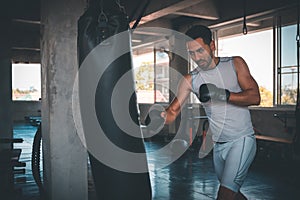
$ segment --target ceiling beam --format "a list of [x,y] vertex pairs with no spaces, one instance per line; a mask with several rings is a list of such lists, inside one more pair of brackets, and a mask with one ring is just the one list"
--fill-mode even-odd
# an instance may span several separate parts
[[[147,10],[145,16],[142,17],[140,23],[138,24],[144,24],[150,21],[152,21],[165,16],[172,14],[176,12],[194,5],[204,1],[204,0],[168,0],[163,1],[159,0],[152,0],[150,4],[150,6]],[[134,21],[130,23],[132,25],[136,22]]]
[[214,1],[209,0],[205,0],[200,3],[197,4],[181,10],[177,11],[171,14],[193,17],[211,20],[216,20],[220,18]]

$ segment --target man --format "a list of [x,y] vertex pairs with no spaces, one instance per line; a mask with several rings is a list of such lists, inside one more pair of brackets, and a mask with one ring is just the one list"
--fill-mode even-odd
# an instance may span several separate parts
[[191,39],[186,42],[188,52],[192,60],[197,64],[197,68],[187,75],[180,81],[177,94],[165,112],[157,111],[150,112],[148,119],[148,123],[152,121],[169,123],[173,122],[178,115],[185,101],[191,92],[194,92],[202,103],[209,120],[211,134],[214,144],[213,159],[215,170],[220,184],[217,200],[224,200],[247,199],[240,191],[248,170],[255,156],[256,150],[256,143],[249,110],[247,106],[260,104],[260,96],[258,86],[251,74],[245,61],[240,57],[217,57],[213,54],[216,49],[210,29],[204,26],[198,25],[188,30],[185,34]]

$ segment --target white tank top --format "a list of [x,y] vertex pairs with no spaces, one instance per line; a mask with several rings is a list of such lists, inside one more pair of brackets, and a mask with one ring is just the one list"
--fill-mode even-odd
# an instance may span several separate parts
[[[235,105],[228,103],[213,100],[202,104],[208,117],[209,123],[209,131],[211,131],[213,141],[218,142],[225,142],[234,140],[244,136],[254,134],[250,113],[248,107],[244,107]],[[219,62],[215,68],[210,70],[205,71],[198,67],[191,72],[192,80],[192,90],[199,98],[199,88],[202,84],[207,83],[211,83],[217,86],[217,87],[227,89],[231,92],[237,93],[242,91],[238,83],[237,75],[234,66],[232,57],[220,57]]]

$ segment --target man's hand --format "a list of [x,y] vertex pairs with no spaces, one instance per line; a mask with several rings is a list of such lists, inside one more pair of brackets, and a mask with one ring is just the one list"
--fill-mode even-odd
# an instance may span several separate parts
[[149,130],[154,131],[156,133],[158,133],[163,127],[165,122],[165,118],[163,116],[165,115],[164,111],[161,111],[156,109],[152,109],[148,114],[145,120],[145,124]]
[[202,84],[199,89],[199,100],[202,102],[207,102],[210,100],[227,101],[229,101],[228,100],[230,96],[230,92],[226,89],[219,88],[214,85],[215,84],[208,83],[206,84]]

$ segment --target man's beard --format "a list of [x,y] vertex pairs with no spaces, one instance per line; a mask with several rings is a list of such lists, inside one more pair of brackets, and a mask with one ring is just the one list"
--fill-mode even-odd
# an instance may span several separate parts
[[208,57],[210,58],[207,60],[201,59],[197,61],[196,62],[199,67],[203,70],[209,70],[210,67],[212,62],[212,57]]

